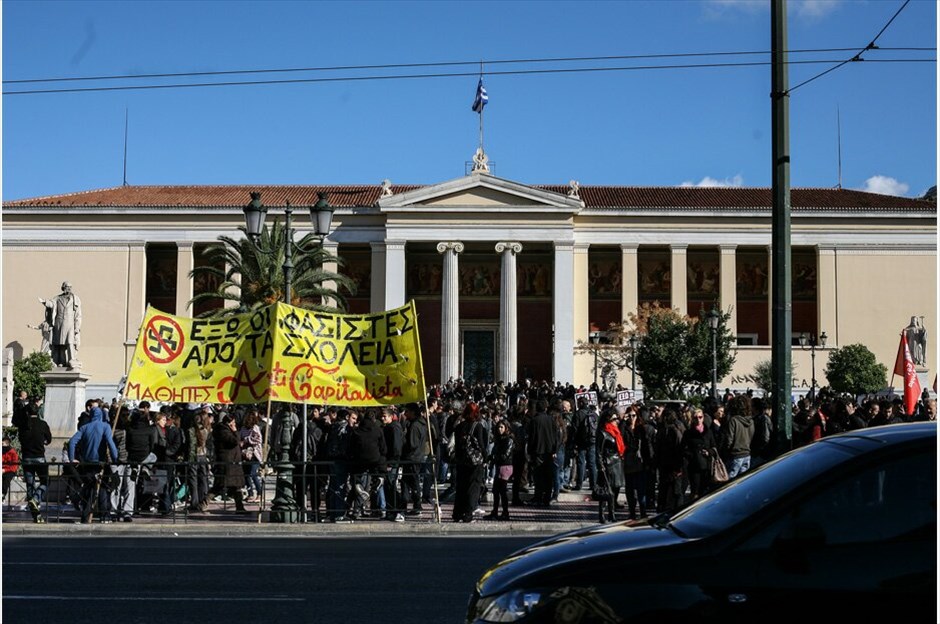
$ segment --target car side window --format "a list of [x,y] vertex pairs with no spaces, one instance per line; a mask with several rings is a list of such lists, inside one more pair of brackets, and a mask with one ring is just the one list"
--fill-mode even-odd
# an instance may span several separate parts
[[778,539],[809,539],[821,546],[864,543],[932,536],[936,533],[936,455],[931,453],[917,453],[874,466],[848,476],[800,503],[786,514],[741,544],[738,550],[751,550],[768,548]]

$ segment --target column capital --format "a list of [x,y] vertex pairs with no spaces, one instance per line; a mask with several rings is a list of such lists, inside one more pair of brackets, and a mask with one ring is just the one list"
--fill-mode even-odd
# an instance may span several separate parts
[[406,241],[402,240],[385,240],[385,246],[386,250],[394,250],[403,251],[406,245]]
[[575,254],[581,254],[588,253],[590,247],[590,243],[573,243],[573,250]]
[[340,243],[333,241],[324,240],[321,244],[324,250],[332,250],[329,252],[335,254],[338,249]]
[[384,252],[386,248],[386,243],[383,241],[370,241],[370,247],[373,252]]
[[438,253],[442,254],[448,251],[452,251],[458,254],[464,252],[464,244],[461,242],[454,241],[452,242],[439,242],[436,247]]
[[620,246],[622,253],[631,253],[635,254],[639,252],[638,251],[639,243],[621,243]]
[[737,248],[737,244],[720,244],[719,249],[721,253],[735,253]]
[[523,248],[520,242],[498,242],[495,246],[495,251],[500,254],[508,251],[513,254],[517,254],[521,252]]
[[671,252],[675,253],[680,252],[685,253],[690,245],[683,243],[674,243],[669,245]]
[[816,245],[816,249],[817,255],[835,255],[836,250],[834,245]]
[[194,241],[177,241],[176,244],[178,249],[182,250],[183,249],[189,249],[191,250],[194,246]]

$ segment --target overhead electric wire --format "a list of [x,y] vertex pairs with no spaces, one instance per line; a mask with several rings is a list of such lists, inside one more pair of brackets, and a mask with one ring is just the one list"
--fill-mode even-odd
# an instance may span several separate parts
[[[39,78],[3,80],[3,84],[17,84],[139,79],[154,78],[172,78],[250,74],[337,71],[416,68],[423,67],[476,66],[482,62],[487,65],[512,64],[554,63],[624,60],[703,57],[716,56],[741,56],[770,54],[770,51],[727,51],[723,52],[701,52],[599,56],[485,60],[361,65],[285,68],[248,69],[192,72],[112,75],[73,77]],[[853,51],[857,48],[816,48],[788,50],[788,54],[824,53]],[[878,48],[885,51],[935,51],[936,47],[897,47],[895,48]]]
[[895,19],[904,9],[909,4],[910,0],[906,0],[903,4],[878,33],[870,42],[867,46],[858,51],[852,58],[847,59],[807,80],[800,83],[784,92],[784,95],[788,95],[798,88],[804,86],[849,63],[859,61],[868,61],[868,59],[861,58],[861,54],[869,50],[881,49],[876,44],[877,39],[882,35]]
[[[68,89],[42,89],[15,91],[6,91],[2,95],[25,95],[94,92],[163,89],[296,84],[411,79],[443,78],[479,76],[479,71],[424,74],[405,74],[362,76],[347,76],[320,78],[301,78],[282,80],[237,81],[201,83],[186,83],[67,88]],[[771,61],[667,65],[613,67],[567,68],[495,71],[484,72],[488,76],[555,74],[564,73],[586,73],[616,71],[696,69],[740,67],[753,67],[770,65]],[[875,59],[868,62],[874,63],[903,63],[936,62],[935,58],[928,59]],[[831,63],[831,60],[804,60],[786,62],[794,65]]]

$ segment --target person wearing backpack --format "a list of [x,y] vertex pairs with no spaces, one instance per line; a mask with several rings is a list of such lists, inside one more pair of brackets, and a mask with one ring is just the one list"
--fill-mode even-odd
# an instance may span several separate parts
[[577,476],[571,489],[577,491],[581,489],[586,475],[592,492],[596,483],[596,448],[595,443],[598,419],[595,405],[587,404],[579,409],[575,416],[575,450],[577,458]]
[[403,505],[412,504],[413,509],[405,513],[409,515],[419,515],[423,510],[421,499],[421,486],[420,477],[428,454],[429,442],[427,421],[421,417],[421,407],[416,403],[408,403],[405,408],[406,421],[402,454],[403,467],[402,482],[402,491]]
[[480,491],[482,486],[486,460],[485,451],[487,443],[484,430],[480,422],[480,413],[478,405],[473,402],[468,402],[465,407],[463,420],[457,425],[455,432],[456,445],[455,460],[455,472],[456,494],[452,516],[453,522],[474,522],[474,512],[479,508]]
[[328,491],[329,492],[327,513],[332,523],[345,519],[347,484],[349,473],[347,456],[350,427],[354,426],[357,416],[354,412],[345,409],[341,409],[337,412],[336,419],[332,424],[327,439],[326,447],[327,457],[331,461]]

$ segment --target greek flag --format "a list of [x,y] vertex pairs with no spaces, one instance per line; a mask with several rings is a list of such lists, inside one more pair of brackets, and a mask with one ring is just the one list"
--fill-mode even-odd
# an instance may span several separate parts
[[480,78],[473,103],[472,108],[473,112],[482,113],[484,107],[488,102],[488,96],[482,81],[482,78]]

